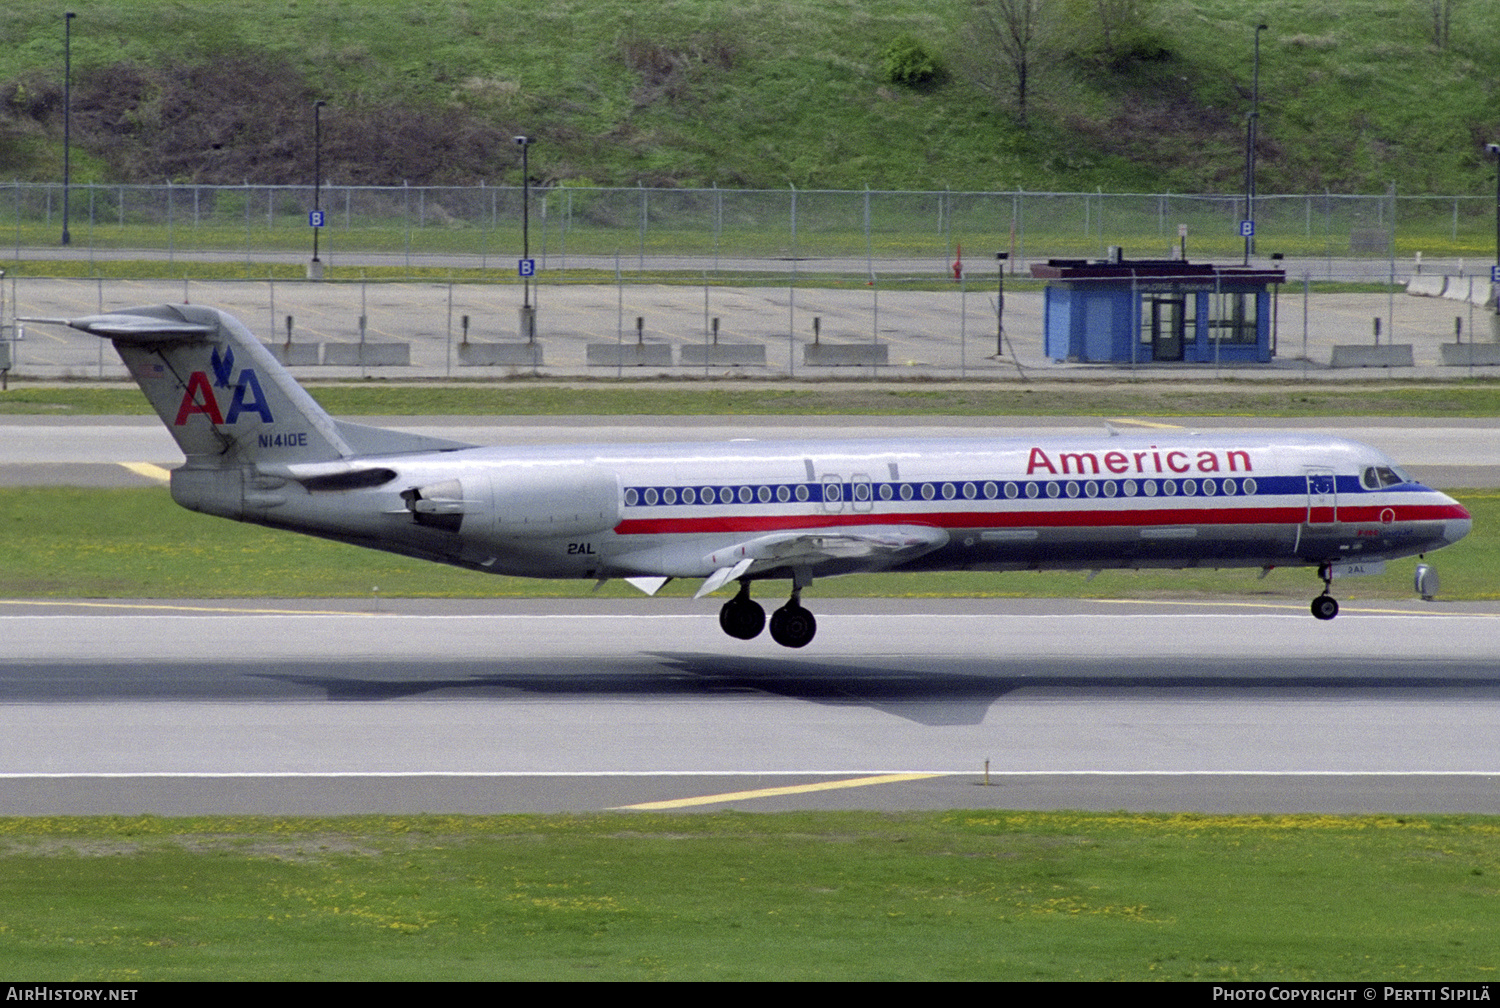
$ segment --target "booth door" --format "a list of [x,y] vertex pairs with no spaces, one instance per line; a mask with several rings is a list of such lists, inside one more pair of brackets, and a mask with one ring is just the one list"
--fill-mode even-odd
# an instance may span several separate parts
[[1141,344],[1149,350],[1149,359],[1155,361],[1183,361],[1184,351],[1186,310],[1185,297],[1180,295],[1175,297],[1142,296]]

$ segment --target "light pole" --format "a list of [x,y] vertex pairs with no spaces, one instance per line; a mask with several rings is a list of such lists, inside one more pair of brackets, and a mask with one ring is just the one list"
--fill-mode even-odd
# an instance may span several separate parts
[[5,277],[5,271],[0,268],[0,391],[8,391],[8,374],[13,365],[14,333],[10,339],[5,338],[4,313],[4,292],[3,281]]
[[1249,224],[1244,230],[1244,265],[1248,266],[1248,261],[1254,247],[1254,204],[1256,191],[1255,174],[1255,162],[1258,126],[1259,90],[1258,86],[1259,68],[1260,32],[1268,29],[1268,24],[1257,24],[1254,33],[1252,107],[1247,123],[1246,162],[1246,210],[1245,221]]
[[512,139],[520,147],[522,160],[523,190],[522,220],[523,226],[523,254],[519,266],[519,271],[523,280],[523,305],[520,311],[521,330],[528,343],[535,341],[535,311],[530,300],[531,279],[534,273],[534,265],[529,254],[529,147],[534,139],[528,136],[516,136]]
[[314,203],[310,221],[313,233],[312,256],[308,278],[315,280],[321,280],[323,276],[322,264],[319,257],[319,237],[323,222],[321,207],[321,109],[327,104],[323,99],[314,102]]
[[[1495,283],[1500,281],[1500,144],[1491,143],[1486,145],[1485,150],[1496,158],[1497,174],[1496,203],[1496,262],[1491,275],[1492,287]],[[1500,294],[1495,297],[1495,318],[1493,325],[1496,333],[1500,336]]]
[[61,245],[70,245],[71,239],[69,228],[70,185],[71,107],[71,21],[76,15],[73,11],[65,12],[65,75],[64,130],[64,160],[62,206],[62,224]]
[[997,252],[995,255],[997,262],[998,281],[997,294],[997,352],[995,356],[999,358],[1004,356],[1004,334],[1003,321],[1004,299],[1004,273],[1009,256],[1008,252]]

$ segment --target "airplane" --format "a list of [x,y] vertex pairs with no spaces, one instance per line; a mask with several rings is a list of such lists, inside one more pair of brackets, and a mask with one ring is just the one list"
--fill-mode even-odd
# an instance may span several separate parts
[[1294,433],[1201,435],[1188,432],[1033,439],[964,438],[515,447],[488,447],[350,423],[330,417],[237,319],[210,306],[155,305],[72,319],[23,319],[66,326],[109,339],[186,456],[169,484],[176,503],[195,511],[494,574],[549,578],[624,579],[651,595],[671,578],[703,579],[696,598],[737,584],[718,616],[725,634],[749,641],[769,622],[749,590],[758,580],[790,580],[790,600],[769,617],[770,636],[784,647],[802,648],[814,638],[817,622],[800,595],[817,578],[871,571],[977,571],[1313,567],[1324,586],[1310,610],[1320,621],[1335,618],[1334,576],[1378,572],[1385,560],[1425,553],[1456,542],[1471,530],[1471,515],[1453,498],[1416,482],[1382,452],[1355,441]]

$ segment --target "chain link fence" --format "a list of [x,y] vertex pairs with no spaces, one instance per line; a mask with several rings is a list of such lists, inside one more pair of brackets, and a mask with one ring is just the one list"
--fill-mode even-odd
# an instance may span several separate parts
[[[537,187],[530,190],[529,247],[542,269],[639,268],[679,260],[683,268],[799,268],[856,272],[898,259],[919,270],[948,271],[960,254],[970,263],[1006,251],[1018,273],[1032,260],[1103,257],[1112,245],[1134,258],[1162,258],[1182,249],[1194,260],[1225,260],[1247,254],[1240,226],[1247,213],[1243,196],[1109,193],[836,191]],[[174,255],[294,252],[310,248],[309,213],[315,206],[313,187],[85,184],[66,193],[71,246],[88,251],[149,250]],[[1401,196],[1392,191],[1379,195],[1300,194],[1259,196],[1254,205],[1254,256],[1312,260],[1406,260],[1416,257],[1485,259],[1494,255],[1494,211],[1485,196]],[[462,255],[483,266],[510,265],[522,247],[523,193],[518,187],[360,187],[329,185],[316,198],[327,219],[320,238],[323,255]],[[59,245],[65,194],[60,184],[0,183],[0,248],[11,245],[16,259],[45,257],[41,251]]]

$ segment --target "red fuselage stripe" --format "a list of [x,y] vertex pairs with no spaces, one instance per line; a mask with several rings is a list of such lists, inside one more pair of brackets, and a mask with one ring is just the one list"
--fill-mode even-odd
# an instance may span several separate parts
[[[1297,506],[1218,508],[1194,508],[1072,511],[952,512],[871,512],[828,514],[632,518],[623,520],[614,530],[620,534],[677,534],[734,532],[764,532],[788,529],[826,528],[871,525],[919,525],[950,529],[974,528],[978,529],[1060,527],[1143,527],[1189,525],[1302,524],[1309,512],[1305,504]],[[1342,504],[1336,509],[1340,523],[1383,524],[1470,518],[1469,512],[1457,504],[1347,506]],[[1394,513],[1391,522],[1381,522],[1381,514],[1387,511]],[[1315,508],[1315,520],[1319,511],[1332,512],[1332,508]]]

